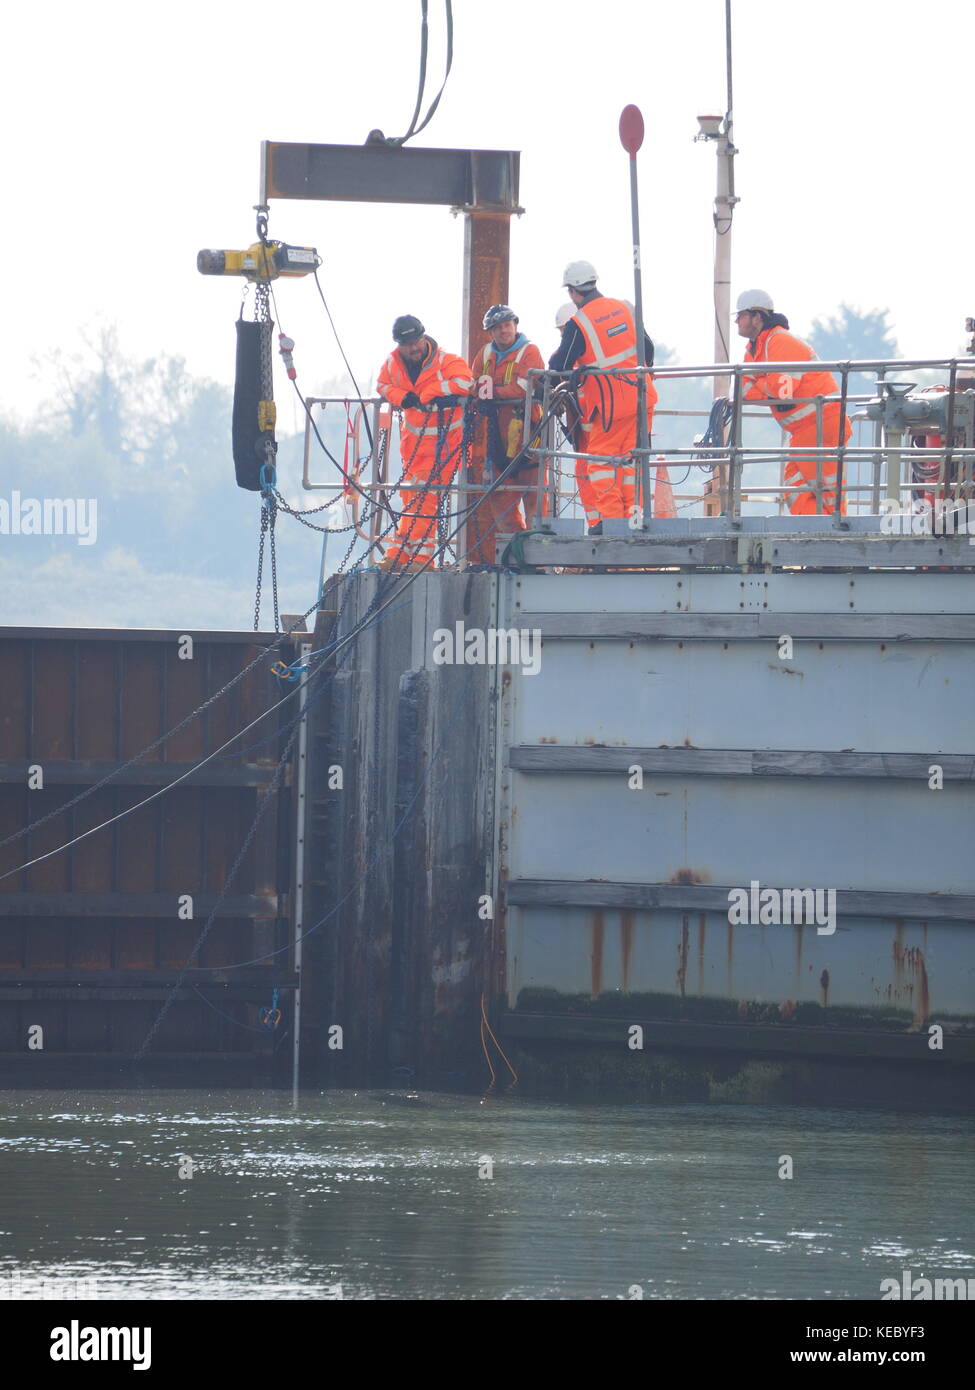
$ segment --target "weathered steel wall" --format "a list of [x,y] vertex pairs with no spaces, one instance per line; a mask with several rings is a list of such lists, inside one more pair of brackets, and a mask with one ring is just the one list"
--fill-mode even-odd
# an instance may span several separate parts
[[[498,1048],[482,1032],[482,1012],[530,1075],[594,1048],[604,1060],[601,1090],[633,1073],[628,1027],[640,1023],[648,1055],[711,1059],[735,1075],[753,1059],[772,1058],[790,1084],[811,1059],[884,1063],[895,1093],[905,1064],[946,1063],[938,1075],[951,1099],[950,1069],[975,1059],[975,873],[966,848],[975,771],[969,720],[972,629],[967,575],[788,573],[761,575],[662,573],[583,575],[428,574],[411,583],[369,574],[335,581],[314,644],[364,628],[336,659],[330,683],[310,707],[307,940],[303,990],[322,1077],[338,1085],[382,1082],[476,1084],[488,1077],[483,1045],[506,1083]],[[821,935],[814,925],[730,925],[728,891],[755,881],[764,887],[836,889],[836,931]],[[499,664],[438,664],[437,635],[462,631],[541,632],[543,645],[507,651]],[[928,1049],[930,1024],[944,1025],[946,1051]],[[794,636],[793,658],[780,658],[777,636]],[[929,767],[943,767],[944,789],[928,789]],[[643,788],[629,786],[634,764],[644,769]],[[328,1043],[338,1024],[343,1046]]]
[[[287,705],[182,785],[82,843],[0,882],[0,1058],[7,1074],[28,1082],[41,1069],[125,1062],[137,1052],[196,940],[238,854],[278,758]],[[0,874],[5,874],[139,802],[187,770],[278,699],[282,690],[268,672],[270,657],[148,757],[126,768],[121,766],[221,689],[274,641],[268,634],[0,628],[0,841],[37,822],[120,767],[112,782],[0,850]],[[287,952],[243,969],[229,968],[287,944],[290,838],[288,776],[273,800],[197,960],[206,968],[181,989],[145,1061],[231,1063],[266,1068],[277,1039],[258,1028],[257,1008],[270,1003],[274,984],[286,993],[294,983]],[[28,1027],[43,1027],[43,1049],[28,1049]],[[177,901],[191,894],[193,918],[182,921]],[[30,768],[40,769],[43,786],[30,789]]]
[[[615,1044],[626,1058],[628,1024],[646,1024],[647,1045],[745,1048],[756,1052],[932,1058],[927,1027],[943,1023],[950,1057],[975,1057],[975,863],[967,847],[975,815],[975,745],[970,714],[973,662],[971,575],[860,573],[526,575],[502,580],[503,620],[543,634],[541,671],[506,682],[499,724],[499,765],[504,769],[500,816],[507,826],[499,874],[507,884],[507,1034],[522,1039],[591,1039]],[[837,929],[821,934],[814,925],[730,925],[728,892],[755,882],[765,887],[836,889]],[[793,636],[793,657],[780,658],[778,637]],[[943,790],[929,788],[929,769],[943,768]]]
[[[320,1034],[316,1054],[326,1078],[338,1085],[420,1079],[475,1085],[481,1073],[478,1018],[481,992],[492,993],[488,975],[496,923],[478,918],[479,899],[489,891],[494,795],[494,685],[497,671],[485,667],[438,665],[433,659],[433,636],[438,628],[490,625],[496,583],[490,574],[433,573],[399,589],[397,580],[367,572],[329,585],[315,646],[332,627],[338,640],[391,599],[390,608],[335,658],[333,680],[310,709],[309,817],[307,831],[306,961],[302,974],[307,1026]],[[342,1048],[329,1046],[328,1029],[341,1027]]]

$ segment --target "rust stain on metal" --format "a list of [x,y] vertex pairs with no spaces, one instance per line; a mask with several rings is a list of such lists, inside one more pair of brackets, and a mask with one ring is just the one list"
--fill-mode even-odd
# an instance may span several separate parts
[[900,972],[909,971],[914,979],[905,986],[912,1003],[916,1000],[911,1027],[911,1031],[917,1031],[923,1026],[930,1012],[929,987],[924,952],[918,947],[901,948],[895,941],[895,966]]
[[710,882],[710,875],[704,871],[698,871],[686,866],[679,869],[666,881],[673,884],[698,884]]
[[702,913],[698,920],[698,996],[704,996],[704,979],[706,932],[706,918]]
[[689,947],[689,924],[685,914],[682,919],[681,941],[678,951],[678,960],[677,981],[681,996],[685,998],[686,984],[686,977]]
[[929,986],[924,955],[918,948],[914,948],[916,953],[915,969],[920,987],[915,1022],[919,1028],[925,1024],[930,1012]]
[[629,972],[633,941],[634,926],[633,913],[629,911],[623,911],[620,916],[622,985],[623,994],[629,993]]
[[596,911],[593,915],[591,965],[591,998],[595,1001],[600,997],[602,990],[603,954],[604,936],[604,920],[602,911]]
[[823,1008],[828,1007],[828,994],[830,982],[830,975],[828,969],[824,969],[820,975],[821,997],[821,1003]]
[[894,995],[899,996],[903,990],[904,984],[904,921],[897,919],[895,923],[895,937],[892,949],[895,974],[894,989]]

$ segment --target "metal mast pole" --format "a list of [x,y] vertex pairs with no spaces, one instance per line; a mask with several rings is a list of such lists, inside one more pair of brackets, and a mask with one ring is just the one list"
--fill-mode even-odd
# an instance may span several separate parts
[[[715,239],[714,268],[714,311],[715,315],[714,362],[730,362],[731,229],[735,202],[733,158],[736,152],[733,141],[731,0],[725,0],[726,38],[726,111],[723,127],[717,139],[717,183],[714,213]],[[730,377],[714,377],[714,398],[728,395]]]
[[[700,131],[696,139],[715,142],[717,161],[717,178],[713,217],[714,229],[713,305],[714,315],[714,362],[721,363],[730,362],[730,343],[731,233],[734,207],[738,200],[734,191],[734,158],[736,151],[733,141],[733,101],[731,0],[725,0],[726,92],[726,110],[724,119],[714,116],[699,116]],[[730,377],[716,375],[713,379],[713,399],[727,397],[730,390]],[[728,465],[718,464],[718,489],[726,507],[728,503]],[[705,514],[712,515],[719,509],[712,480],[709,488],[711,496],[705,496]]]
[[619,128],[621,142],[630,159],[630,178],[635,293],[635,320],[638,362],[640,367],[638,389],[637,437],[639,484],[639,517],[641,529],[647,529],[652,510],[649,480],[649,439],[647,405],[646,359],[642,293],[637,167],[636,155],[644,140],[644,121],[639,108],[629,104],[621,114]]

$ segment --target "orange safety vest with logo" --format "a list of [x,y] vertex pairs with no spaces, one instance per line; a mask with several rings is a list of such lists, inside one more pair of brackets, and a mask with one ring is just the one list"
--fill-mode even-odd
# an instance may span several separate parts
[[[599,295],[577,309],[573,319],[585,338],[586,349],[574,365],[617,370],[638,366],[635,322],[633,312],[625,302]],[[637,415],[637,377],[629,378],[584,376],[578,392],[579,402],[583,420],[590,420],[597,411],[608,427],[612,420]],[[656,392],[648,376],[647,383],[647,403],[649,409],[657,400]]]
[[[817,407],[814,401],[793,407],[788,404],[795,398],[803,399],[819,396],[837,396],[839,392],[835,378],[827,371],[789,371],[742,377],[746,385],[745,400],[772,400],[776,421],[791,432],[815,415]],[[817,360],[816,353],[810,346],[781,327],[773,327],[762,331],[754,341],[754,352],[750,342],[746,349],[744,361],[793,362]]]
[[[464,359],[441,349],[429,338],[430,350],[415,381],[411,378],[398,349],[392,352],[382,366],[377,382],[377,393],[395,407],[401,407],[406,394],[415,393],[423,404],[430,404],[439,398],[452,395],[467,398],[473,384],[471,369]],[[428,437],[434,442],[441,428],[436,410],[424,411],[411,407],[403,410],[403,429],[412,436],[411,453]],[[442,424],[451,438],[450,447],[454,448],[457,442],[452,433],[461,430],[463,423],[462,400],[457,400],[458,409],[446,411]]]
[[[528,385],[527,373],[533,369],[544,369],[545,364],[540,351],[535,344],[526,341],[517,352],[509,355],[499,364],[494,343],[489,343],[480,349],[474,360],[473,373],[475,381],[484,375],[492,378],[494,400],[514,402],[511,406],[497,410],[499,434],[508,459],[514,458],[522,447],[524,430],[524,398]],[[531,419],[541,419],[541,406],[534,406]]]

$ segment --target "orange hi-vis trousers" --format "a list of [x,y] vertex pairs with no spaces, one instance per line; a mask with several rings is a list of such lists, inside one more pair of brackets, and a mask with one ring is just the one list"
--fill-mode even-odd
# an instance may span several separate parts
[[[583,477],[588,488],[596,515],[589,523],[604,519],[627,519],[632,515],[635,502],[636,468],[632,461],[624,465],[613,465],[598,461],[590,463],[578,460],[577,477],[580,483],[580,494],[589,519],[590,513],[582,488]],[[631,454],[636,445],[636,415],[616,418],[609,430],[604,429],[597,419],[583,423],[581,449],[587,453],[620,457]],[[648,401],[648,428],[652,429],[652,406]]]
[[[789,457],[785,464],[784,479],[788,492],[790,512],[796,515],[810,515],[818,513],[815,490],[818,464],[815,455]],[[821,442],[817,438],[817,423],[815,414],[802,419],[792,430],[788,430],[790,445],[799,448],[833,447],[840,443],[840,407],[838,402],[824,404]],[[835,511],[835,486],[837,475],[837,458],[824,456],[822,460],[822,512],[829,515]],[[846,444],[852,436],[852,427],[848,418],[843,417],[845,429],[842,443]],[[846,507],[844,499],[841,503],[841,512],[845,513]],[[810,485],[812,490],[804,489],[803,484]]]
[[597,496],[588,478],[588,470],[591,466],[581,459],[577,459],[575,471],[579,499],[584,511],[588,526],[593,526],[602,519],[598,504]]
[[[446,495],[439,490],[420,491],[429,480],[435,485],[451,485],[460,461],[460,450],[455,451],[449,462],[437,464],[436,439],[430,435],[422,438],[405,470],[404,483],[399,494],[402,510],[395,537],[387,551],[387,557],[394,566],[425,561],[434,554],[437,542],[436,525],[439,500]],[[443,448],[447,454],[452,452],[456,431],[451,431]]]

